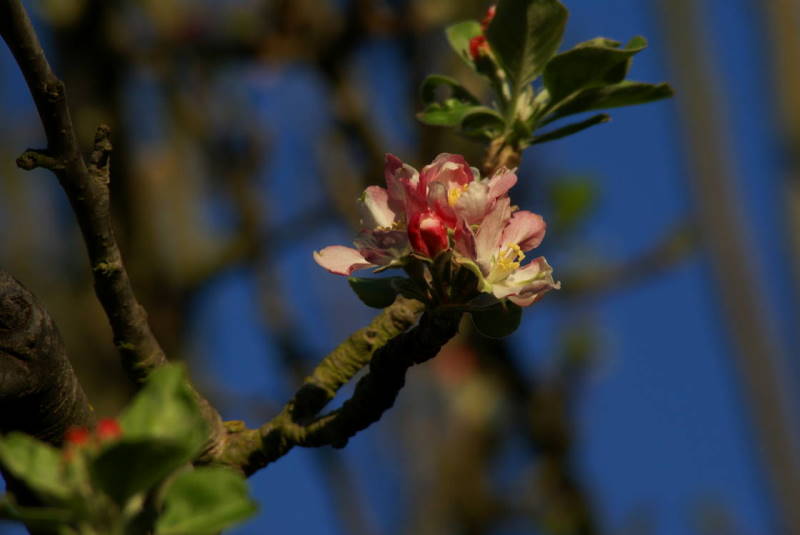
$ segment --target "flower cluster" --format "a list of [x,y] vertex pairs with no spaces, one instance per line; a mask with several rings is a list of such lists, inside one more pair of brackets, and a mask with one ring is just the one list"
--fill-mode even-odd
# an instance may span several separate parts
[[512,206],[507,192],[518,181],[514,171],[503,168],[483,179],[476,168],[471,168],[462,156],[444,153],[419,172],[392,155],[386,155],[385,170],[386,188],[370,185],[359,199],[362,228],[354,242],[355,247],[329,246],[313,254],[316,262],[332,273],[349,276],[358,269],[375,268],[375,272],[394,267],[404,267],[416,282],[428,286],[429,295],[442,297],[442,293],[436,287],[436,277],[431,275],[432,267],[444,257],[451,269],[467,270],[475,281],[472,295],[457,292],[461,301],[490,293],[496,301],[506,299],[520,306],[529,306],[550,289],[560,287],[552,278],[552,269],[541,256],[522,266],[526,252],[536,248],[544,238],[546,225],[541,216]]

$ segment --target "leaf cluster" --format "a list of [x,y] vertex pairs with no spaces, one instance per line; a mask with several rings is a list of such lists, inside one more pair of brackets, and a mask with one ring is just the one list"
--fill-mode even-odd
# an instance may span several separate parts
[[118,439],[80,444],[69,444],[61,450],[22,433],[11,433],[0,440],[0,464],[5,471],[21,482],[35,498],[37,506],[22,506],[10,494],[0,499],[0,517],[23,521],[28,525],[61,535],[93,534],[130,535],[141,533],[160,535],[194,535],[213,534],[255,513],[256,506],[249,496],[246,482],[241,474],[222,467],[192,468],[190,463],[202,449],[207,439],[207,427],[180,366],[168,365],[154,372],[148,382],[120,417],[122,435]]
[[[517,150],[567,136],[608,121],[611,116],[602,113],[541,132],[542,128],[562,119],[586,112],[646,103],[670,97],[674,93],[667,83],[653,84],[626,80],[633,57],[648,45],[644,37],[634,37],[624,46],[619,42],[602,36],[583,42],[568,50],[558,54],[569,12],[558,0],[500,0],[496,7],[496,14],[485,30],[477,20],[462,21],[447,28],[446,34],[452,48],[470,68],[488,80],[494,97],[490,103],[483,103],[455,79],[437,74],[429,76],[422,82],[420,93],[424,108],[417,116],[424,124],[454,128],[464,136],[488,142],[499,140]],[[469,43],[482,35],[488,43],[488,50],[474,56]]]

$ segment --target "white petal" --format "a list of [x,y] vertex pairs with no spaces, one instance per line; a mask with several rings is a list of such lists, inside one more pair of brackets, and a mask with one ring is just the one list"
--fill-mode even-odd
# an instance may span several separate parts
[[390,209],[388,204],[389,198],[387,190],[378,186],[369,186],[364,192],[359,200],[359,207],[361,215],[361,223],[363,228],[371,229],[392,227],[395,219],[395,215],[394,211]]
[[356,250],[352,248],[336,245],[338,246],[328,246],[318,252],[315,251],[313,255],[316,262],[331,273],[349,276],[354,271],[376,266],[369,262]]

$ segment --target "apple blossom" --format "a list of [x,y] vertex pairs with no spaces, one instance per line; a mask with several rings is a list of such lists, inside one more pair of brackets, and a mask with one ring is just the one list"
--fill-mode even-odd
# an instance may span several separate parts
[[[410,292],[433,303],[465,306],[482,292],[492,298],[488,304],[507,299],[521,307],[531,304],[547,291],[560,286],[552,279],[552,269],[542,256],[523,266],[525,252],[537,247],[544,237],[546,224],[539,215],[513,208],[507,192],[518,181],[515,172],[504,168],[485,178],[460,155],[442,153],[419,172],[392,155],[387,154],[384,172],[387,187],[369,186],[358,200],[362,229],[354,241],[354,248],[336,245],[314,253],[315,260],[330,272],[348,276],[358,269],[373,268],[377,271],[402,266],[409,274],[416,289]],[[453,274],[463,269],[472,274],[466,278]]]

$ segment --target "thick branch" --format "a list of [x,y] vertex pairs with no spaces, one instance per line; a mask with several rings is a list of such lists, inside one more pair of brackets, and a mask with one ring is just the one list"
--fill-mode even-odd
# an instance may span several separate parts
[[[250,474],[283,456],[295,446],[316,447],[327,445],[343,447],[350,437],[378,420],[393,404],[405,381],[405,373],[412,365],[424,362],[435,356],[443,345],[457,332],[459,316],[425,313],[416,327],[406,330],[413,324],[422,308],[420,303],[400,297],[392,306],[384,310],[368,327],[357,332],[321,362],[292,399],[275,418],[257,430],[231,429],[225,453],[214,461],[237,467]],[[316,416],[339,390],[368,362],[370,371],[359,381],[351,398],[339,409],[321,417]]]
[[[94,426],[94,414],[72,369],[61,337],[52,319],[29,291],[7,273],[0,271],[0,434],[11,431],[22,431],[57,446],[61,445],[66,430],[72,426],[89,427]],[[8,489],[20,504],[34,506],[39,503],[24,484],[0,468]],[[31,528],[31,533],[51,533]]]
[[7,273],[0,271],[0,433],[14,430],[24,432],[56,445],[60,444],[65,430],[72,426],[90,427],[93,423],[93,413],[69,362],[63,342],[54,323],[46,311],[37,302],[32,294]]

